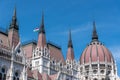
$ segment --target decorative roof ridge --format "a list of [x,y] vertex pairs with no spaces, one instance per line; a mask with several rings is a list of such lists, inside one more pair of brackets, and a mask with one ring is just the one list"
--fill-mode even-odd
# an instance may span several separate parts
[[4,34],[4,35],[8,36],[8,35],[7,31],[8,33],[7,29],[0,27],[0,33]]

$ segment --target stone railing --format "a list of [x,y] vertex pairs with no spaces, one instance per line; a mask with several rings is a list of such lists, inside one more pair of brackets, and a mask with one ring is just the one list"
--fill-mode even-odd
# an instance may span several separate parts
[[9,48],[5,46],[0,44],[0,57],[11,59],[11,53]]

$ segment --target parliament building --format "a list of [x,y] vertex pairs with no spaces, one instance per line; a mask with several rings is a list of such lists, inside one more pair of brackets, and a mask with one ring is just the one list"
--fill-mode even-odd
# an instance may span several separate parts
[[93,24],[93,31],[90,43],[87,45],[80,57],[79,61],[76,60],[74,56],[74,51],[71,34],[71,30],[68,36],[69,38],[67,48],[68,46],[66,59],[65,60],[60,47],[49,42],[47,42],[44,21],[44,15],[42,15],[42,18],[38,33],[38,39],[35,41],[25,42],[27,43],[22,44],[20,40],[19,31],[20,28],[18,24],[17,19],[16,9],[14,9],[14,14],[13,12],[12,20],[9,26],[9,29],[5,32],[1,30],[0,31],[0,80],[120,80],[117,73],[117,68],[115,60],[113,57],[112,53],[110,52],[108,48],[106,48],[104,44],[100,42],[97,34],[96,25],[94,21]]

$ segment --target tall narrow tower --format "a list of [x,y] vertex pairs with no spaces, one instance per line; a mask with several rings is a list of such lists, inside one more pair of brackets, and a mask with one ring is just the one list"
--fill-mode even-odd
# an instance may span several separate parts
[[12,19],[12,22],[10,24],[8,34],[8,38],[10,47],[12,48],[12,46],[16,47],[16,46],[19,42],[19,28],[17,22],[16,12],[16,8],[15,7],[14,12]]
[[35,69],[39,70],[40,73],[45,73],[50,74],[50,68],[49,67],[50,63],[49,65],[50,62],[49,51],[46,44],[46,39],[44,25],[44,16],[42,12],[42,21],[39,29],[38,38],[37,46],[33,53],[32,59],[33,57],[32,64],[32,70],[37,70]]

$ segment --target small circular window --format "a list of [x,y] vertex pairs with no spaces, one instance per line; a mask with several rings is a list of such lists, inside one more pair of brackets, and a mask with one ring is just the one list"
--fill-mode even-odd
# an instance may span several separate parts
[[110,71],[108,71],[107,74],[108,75],[112,72]]
[[103,74],[104,74],[104,70],[99,71]]
[[93,70],[93,73],[96,74],[97,72],[97,70]]

